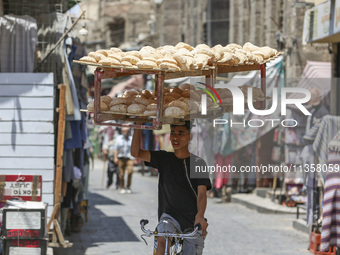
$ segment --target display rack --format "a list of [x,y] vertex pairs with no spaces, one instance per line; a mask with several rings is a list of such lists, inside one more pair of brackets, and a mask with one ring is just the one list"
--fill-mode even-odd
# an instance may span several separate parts
[[[82,61],[73,61],[76,63],[87,65],[97,66],[94,79],[94,124],[99,125],[127,127],[139,129],[157,130],[161,129],[163,124],[171,124],[180,123],[191,118],[199,118],[219,116],[224,112],[225,108],[220,108],[210,112],[208,112],[207,116],[203,116],[197,113],[177,118],[163,118],[163,111],[164,81],[168,79],[173,79],[182,77],[205,76],[207,85],[214,87],[216,76],[217,74],[249,71],[260,70],[261,74],[261,90],[266,97],[266,63],[276,58],[278,55],[261,63],[255,64],[229,65],[219,63],[204,69],[191,70],[187,71],[182,71],[158,69],[140,69],[129,67],[118,67],[101,65]],[[115,78],[133,75],[137,75],[138,74],[146,74],[155,75],[155,93],[157,96],[157,114],[155,117],[151,117],[140,114],[131,114],[127,113],[121,114],[115,112],[105,111],[100,111],[101,81],[103,79]],[[152,125],[143,125],[107,122],[111,120],[116,120],[147,123],[152,123]],[[265,109],[265,100],[262,100],[259,105],[260,109]]]

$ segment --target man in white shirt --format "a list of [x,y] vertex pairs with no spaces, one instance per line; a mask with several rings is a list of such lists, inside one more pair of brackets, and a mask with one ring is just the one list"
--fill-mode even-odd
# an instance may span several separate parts
[[[118,164],[120,184],[120,193],[131,193],[131,185],[133,169],[133,158],[130,153],[131,149],[132,136],[130,134],[130,128],[125,127],[123,128],[122,129],[122,135],[118,136],[116,139],[114,147],[114,164]],[[126,172],[127,174],[127,182],[125,187],[124,177]]]

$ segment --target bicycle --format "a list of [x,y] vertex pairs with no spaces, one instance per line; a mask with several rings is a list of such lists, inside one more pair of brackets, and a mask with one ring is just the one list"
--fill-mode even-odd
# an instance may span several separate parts
[[[146,240],[142,237],[145,236],[149,237],[154,236],[154,248],[153,253],[154,255],[156,254],[157,246],[157,237],[163,236],[166,240],[165,254],[163,255],[181,255],[183,254],[182,249],[183,239],[194,239],[198,237],[196,236],[195,236],[201,228],[200,224],[195,225],[194,229],[192,232],[186,233],[160,233],[156,230],[152,231],[143,227],[149,223],[149,221],[145,219],[140,220],[141,230],[146,234],[142,234],[141,237],[148,246]],[[168,246],[169,240],[172,236],[173,240],[172,243],[170,247],[170,251],[168,254]]]

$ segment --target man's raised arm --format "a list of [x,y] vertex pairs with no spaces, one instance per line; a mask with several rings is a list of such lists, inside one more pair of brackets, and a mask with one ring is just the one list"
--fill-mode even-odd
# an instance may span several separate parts
[[134,132],[132,141],[131,146],[131,155],[136,158],[138,158],[144,161],[150,162],[151,158],[151,156],[150,151],[146,150],[142,150],[140,147],[141,141],[141,130],[139,129],[135,129]]

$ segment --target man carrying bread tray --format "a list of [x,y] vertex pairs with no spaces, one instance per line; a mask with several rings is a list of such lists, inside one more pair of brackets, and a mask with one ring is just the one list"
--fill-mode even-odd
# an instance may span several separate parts
[[[131,155],[145,161],[145,165],[156,168],[159,172],[158,195],[158,214],[159,222],[157,228],[158,232],[174,232],[183,231],[189,228],[193,228],[197,223],[201,224],[202,230],[202,234],[197,234],[197,239],[185,239],[183,243],[183,255],[194,255],[203,253],[204,241],[208,224],[204,218],[207,202],[207,197],[206,193],[211,187],[211,183],[208,175],[200,176],[202,178],[194,178],[190,177],[190,163],[201,166],[206,166],[204,160],[190,153],[188,147],[192,138],[190,121],[185,121],[185,125],[171,125],[170,141],[175,152],[159,151],[151,151],[140,149],[141,130],[137,129],[134,132],[131,148]],[[157,255],[165,253],[165,237],[158,237]]]

